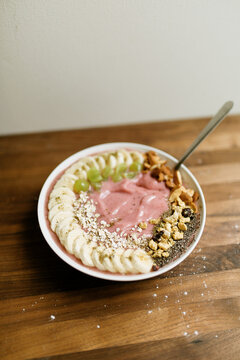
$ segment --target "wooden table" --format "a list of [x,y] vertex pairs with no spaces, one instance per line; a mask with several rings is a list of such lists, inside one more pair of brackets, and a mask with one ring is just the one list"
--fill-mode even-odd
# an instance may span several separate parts
[[0,137],[0,177],[1,191],[0,214],[0,265],[1,269],[0,332],[0,359],[89,359],[140,360],[162,359],[186,360],[190,359],[225,360],[236,360],[240,358],[240,197],[240,115],[227,118],[201,145],[186,163],[199,180],[205,194],[207,206],[207,221],[203,236],[194,252],[181,264],[173,270],[163,275],[146,281],[127,283],[108,282],[82,274],[66,264],[54,254],[44,239],[39,229],[36,210],[39,192],[47,176],[57,164],[70,155],[86,147],[100,143],[116,141],[126,141],[144,143],[164,150],[177,157],[181,155],[206,123],[208,119],[190,120],[162,123],[153,123],[80,130],[40,133]]

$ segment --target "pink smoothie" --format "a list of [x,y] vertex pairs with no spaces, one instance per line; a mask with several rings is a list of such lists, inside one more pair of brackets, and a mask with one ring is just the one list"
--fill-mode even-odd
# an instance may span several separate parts
[[[168,210],[168,203],[169,191],[164,182],[159,182],[150,175],[150,172],[143,174],[142,172],[133,179],[123,179],[122,181],[114,183],[111,179],[109,179],[103,183],[100,192],[96,191],[91,192],[89,195],[96,205],[96,212],[100,214],[99,221],[103,220],[112,225],[112,226],[107,229],[111,232],[116,231],[128,234],[132,232],[132,228],[141,222],[160,217],[164,212]],[[152,234],[153,225],[148,223],[147,229],[142,232],[142,234],[148,235]]]

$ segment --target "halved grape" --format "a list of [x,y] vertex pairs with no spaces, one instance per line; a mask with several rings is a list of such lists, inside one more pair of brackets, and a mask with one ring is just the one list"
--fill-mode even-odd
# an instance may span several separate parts
[[94,190],[99,191],[101,189],[102,183],[100,182],[92,182],[91,185],[94,189]]
[[112,175],[112,179],[114,182],[118,182],[122,180],[122,175],[120,173],[116,172]]
[[124,177],[127,178],[131,179],[135,177],[137,174],[136,172],[126,172],[128,173],[124,174]]
[[130,171],[135,172],[140,172],[142,168],[142,164],[138,162],[134,162],[130,165],[129,169]]
[[118,173],[122,173],[126,171],[127,169],[127,165],[124,163],[122,163],[118,165],[115,170],[117,174]]
[[106,166],[102,171],[102,175],[104,179],[106,179],[112,175],[113,174],[113,170],[110,166]]
[[83,179],[80,179],[76,180],[74,184],[73,189],[75,193],[80,193],[80,191],[88,191],[89,187],[89,184],[87,180]]
[[95,183],[102,181],[102,177],[98,169],[94,168],[92,168],[88,170],[87,175],[89,181],[92,182],[97,182]]

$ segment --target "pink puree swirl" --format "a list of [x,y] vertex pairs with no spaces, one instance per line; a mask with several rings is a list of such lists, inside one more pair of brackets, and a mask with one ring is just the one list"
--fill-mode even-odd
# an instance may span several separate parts
[[[118,230],[119,232],[123,232],[129,234],[134,226],[144,221],[155,218],[159,218],[164,212],[168,210],[168,203],[169,191],[164,182],[159,182],[151,176],[149,172],[147,173],[141,173],[133,179],[125,179],[115,183],[110,179],[102,183],[101,192],[95,191],[91,192],[89,195],[96,206],[96,213],[100,214],[98,221],[104,220],[109,224],[114,224],[107,229],[111,232]],[[147,229],[140,234],[151,235],[152,233],[153,225],[148,223]]]

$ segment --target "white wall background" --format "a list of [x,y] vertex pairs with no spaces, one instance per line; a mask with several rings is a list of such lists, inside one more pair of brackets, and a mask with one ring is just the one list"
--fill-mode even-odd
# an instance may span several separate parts
[[240,112],[240,0],[0,0],[0,76],[0,134],[112,124],[201,116],[213,114],[223,102],[230,99],[235,102],[234,113]]

